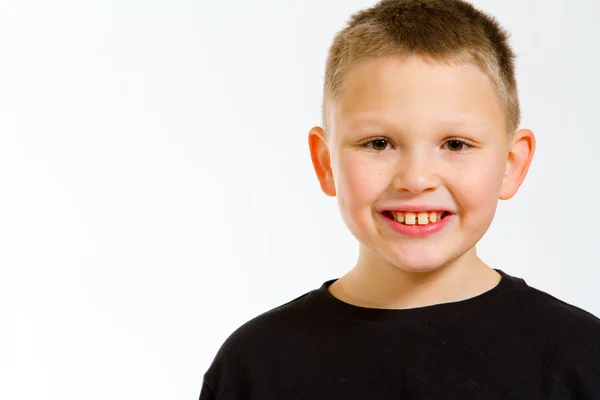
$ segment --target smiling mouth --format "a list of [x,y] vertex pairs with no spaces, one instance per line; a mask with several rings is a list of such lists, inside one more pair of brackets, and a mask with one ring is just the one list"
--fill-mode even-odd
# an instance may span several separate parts
[[384,216],[404,225],[426,225],[438,222],[448,216],[453,214],[447,211],[439,211],[417,212],[384,211],[382,213]]

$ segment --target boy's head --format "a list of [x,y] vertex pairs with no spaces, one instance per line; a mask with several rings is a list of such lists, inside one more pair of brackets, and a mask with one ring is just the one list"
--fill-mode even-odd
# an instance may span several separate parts
[[343,220],[353,234],[362,243],[361,256],[384,260],[410,271],[428,271],[460,259],[467,260],[475,257],[475,245],[491,224],[498,200],[513,197],[525,176],[535,149],[535,140],[531,130],[518,130],[520,115],[514,68],[514,55],[507,42],[508,35],[493,19],[462,0],[383,0],[372,8],[356,13],[333,41],[326,66],[323,105],[323,128],[314,127],[309,134],[309,143],[314,167],[324,192],[337,198]]

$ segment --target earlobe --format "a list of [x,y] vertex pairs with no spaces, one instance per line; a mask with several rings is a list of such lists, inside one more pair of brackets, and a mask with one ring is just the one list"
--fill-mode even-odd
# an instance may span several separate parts
[[315,126],[310,130],[308,139],[310,152],[313,166],[323,192],[327,195],[332,197],[336,195],[335,186],[334,182],[329,149],[326,143],[324,131],[321,127]]
[[512,140],[512,144],[508,154],[505,171],[500,192],[500,199],[505,200],[509,199],[515,195],[525,178],[534,155],[536,142],[535,137],[532,131],[527,129],[523,129],[514,133]]

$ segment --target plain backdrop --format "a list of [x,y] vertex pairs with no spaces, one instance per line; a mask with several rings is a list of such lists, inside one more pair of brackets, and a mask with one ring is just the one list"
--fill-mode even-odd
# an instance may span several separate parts
[[[51,1],[3,0],[0,9],[0,399],[197,399],[203,375],[223,341],[244,322],[346,273],[356,261],[357,244],[340,218],[335,199],[322,195],[310,161],[307,140],[308,130],[319,123],[325,57],[332,38],[353,13],[375,3],[370,0],[235,0],[223,1],[59,0]],[[600,3],[596,0],[480,0],[473,3],[495,16],[513,34],[524,126],[537,133],[538,149],[526,181],[514,199],[500,203],[495,221],[478,248],[485,262],[563,300],[600,316],[599,175]]]

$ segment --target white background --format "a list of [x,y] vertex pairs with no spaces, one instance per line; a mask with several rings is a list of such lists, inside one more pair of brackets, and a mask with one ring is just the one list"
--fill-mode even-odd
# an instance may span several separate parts
[[[48,1],[2,0],[0,14],[0,399],[197,399],[203,375],[226,336],[247,320],[342,275],[354,265],[358,246],[340,219],[335,199],[322,195],[310,162],[307,141],[308,130],[319,123],[325,57],[331,40],[353,12],[375,3],[367,0],[109,1]],[[599,139],[600,3],[596,0],[481,0],[474,3],[497,17],[513,34],[511,42],[516,52],[524,123],[537,134],[538,149],[527,179],[515,199],[500,203],[497,218],[478,248],[483,260],[567,302],[600,316],[599,189]]]

